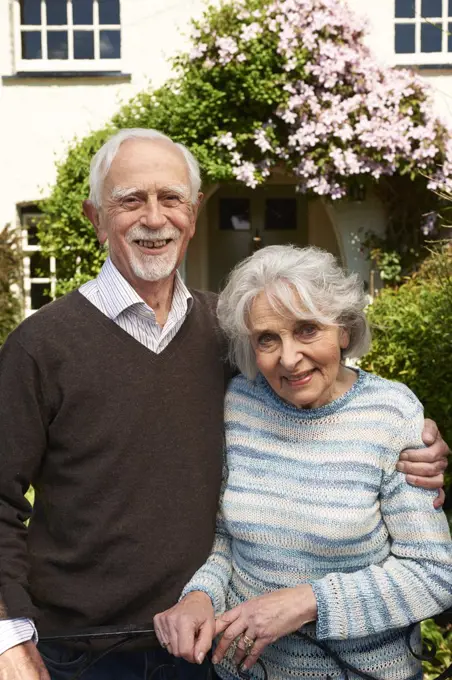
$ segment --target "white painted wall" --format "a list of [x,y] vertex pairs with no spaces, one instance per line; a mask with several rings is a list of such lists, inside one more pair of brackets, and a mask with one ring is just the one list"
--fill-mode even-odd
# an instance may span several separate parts
[[333,202],[325,202],[325,207],[334,227],[347,268],[359,274],[363,281],[369,284],[371,265],[361,247],[361,240],[369,231],[383,236],[385,229],[385,215],[383,206],[380,200],[372,191],[368,191],[365,202],[355,202],[344,200]]
[[[369,33],[366,42],[380,62],[391,67],[400,64],[400,60],[394,52],[394,0],[348,0],[349,6],[358,14],[366,18],[368,23]],[[420,71],[421,75],[431,85],[435,106],[439,116],[452,127],[452,62],[449,69],[441,70],[433,69]],[[447,57],[439,54],[433,58],[438,65],[446,64]],[[407,56],[408,62],[411,56]]]
[[[201,13],[204,0],[121,0],[122,48],[121,71],[131,74],[131,79],[119,81],[93,78],[73,79],[29,79],[25,81],[0,80],[0,227],[9,222],[14,223],[16,218],[16,203],[37,201],[55,180],[55,160],[63,156],[69,140],[102,126],[118,108],[121,101],[126,101],[150,81],[156,86],[162,84],[170,74],[168,58],[187,44],[181,32],[187,29],[190,18]],[[0,76],[9,76],[15,74],[12,0],[0,0]]]

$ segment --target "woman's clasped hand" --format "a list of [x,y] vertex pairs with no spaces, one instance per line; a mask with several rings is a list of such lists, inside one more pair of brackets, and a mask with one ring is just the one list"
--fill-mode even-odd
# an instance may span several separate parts
[[242,665],[243,670],[249,670],[267,646],[280,638],[297,630],[307,623],[315,621],[317,607],[315,598],[312,588],[308,585],[302,585],[294,588],[286,588],[275,591],[253,598],[226,612],[216,619],[215,635],[222,634],[214,653],[213,660],[215,664],[220,663],[228,649],[237,641],[233,660],[236,665]]

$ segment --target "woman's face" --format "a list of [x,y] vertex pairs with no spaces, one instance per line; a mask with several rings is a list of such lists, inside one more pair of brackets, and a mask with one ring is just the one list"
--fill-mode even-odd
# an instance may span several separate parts
[[314,320],[300,320],[290,315],[290,312],[280,313],[271,306],[265,293],[260,293],[255,299],[251,308],[250,317],[251,340],[255,353],[257,366],[272,388],[282,399],[300,408],[314,408],[327,404],[341,395],[349,388],[350,374],[340,363],[342,349],[349,345],[349,335],[345,330],[333,325],[324,325]]

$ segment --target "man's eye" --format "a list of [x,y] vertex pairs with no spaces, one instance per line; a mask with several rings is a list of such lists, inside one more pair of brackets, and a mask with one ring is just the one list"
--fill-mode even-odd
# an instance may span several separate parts
[[140,202],[138,197],[134,196],[128,196],[130,197],[126,197],[123,199],[123,203],[127,205],[132,205],[136,204]]
[[169,194],[162,197],[162,201],[165,203],[170,204],[175,204],[180,202],[181,201],[181,197],[179,195],[175,194]]

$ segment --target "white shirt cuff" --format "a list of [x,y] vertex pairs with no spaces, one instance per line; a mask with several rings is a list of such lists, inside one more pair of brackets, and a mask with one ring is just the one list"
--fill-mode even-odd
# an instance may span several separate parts
[[19,618],[15,619],[10,619],[0,620],[0,654],[17,645],[31,640],[36,644],[38,641],[38,636],[36,628],[32,620],[25,618]]

